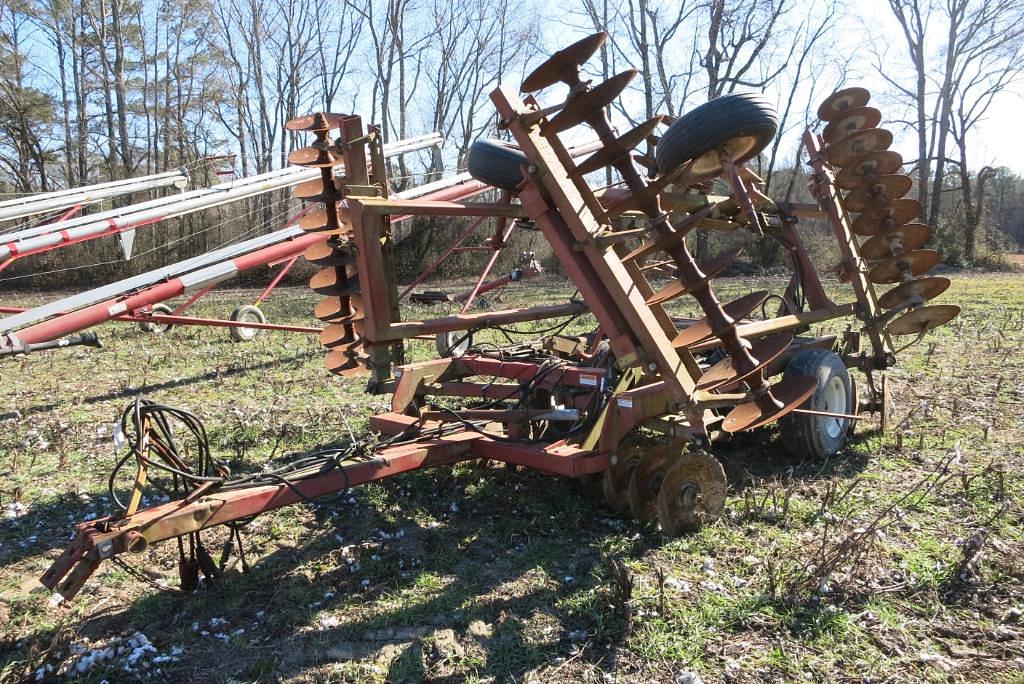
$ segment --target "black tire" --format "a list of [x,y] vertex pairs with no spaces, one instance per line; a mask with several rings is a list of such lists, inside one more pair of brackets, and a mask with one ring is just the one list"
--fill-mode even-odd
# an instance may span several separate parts
[[[814,376],[819,383],[814,393],[802,407],[836,413],[851,414],[856,411],[856,401],[854,397],[854,387],[847,369],[841,358],[831,351],[820,349],[808,349],[799,352],[791,359],[785,370],[784,377],[797,376]],[[791,413],[778,421],[783,445],[795,456],[822,459],[836,454],[846,443],[850,433],[850,420],[809,414]]]
[[[235,321],[247,321],[261,323],[266,323],[266,318],[262,310],[255,306],[249,305],[242,305],[233,310],[230,316],[230,320]],[[261,332],[258,328],[230,327],[229,332],[231,339],[236,342],[244,342],[251,341]]]
[[656,148],[656,159],[659,171],[664,174],[677,169],[690,160],[697,160],[691,170],[696,179],[705,179],[719,175],[722,169],[717,150],[727,149],[734,162],[738,164],[753,158],[769,144],[778,131],[778,116],[773,105],[763,95],[752,93],[723,95],[699,106],[676,120],[663,135]]
[[500,140],[480,139],[472,143],[467,154],[467,170],[474,179],[500,189],[516,192],[523,179],[521,166],[528,163],[525,155],[518,147]]
[[[158,334],[165,334],[169,332],[173,329],[174,325],[170,323],[158,323],[150,321],[140,321],[138,325],[141,331],[145,333]],[[170,315],[174,312],[169,306],[162,304],[155,304],[152,308],[152,313],[162,315]]]

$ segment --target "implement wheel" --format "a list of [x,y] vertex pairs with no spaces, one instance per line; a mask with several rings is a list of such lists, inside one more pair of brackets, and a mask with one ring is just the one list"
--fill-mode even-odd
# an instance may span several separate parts
[[721,463],[708,453],[701,451],[685,454],[665,472],[657,498],[657,514],[664,535],[670,538],[697,530],[705,524],[717,520],[723,512],[726,500],[727,482]]
[[[818,380],[817,388],[802,408],[849,415],[856,412],[856,403],[853,384],[847,369],[841,358],[831,351],[820,349],[806,349],[796,354],[786,367],[784,377],[797,376],[813,376]],[[792,413],[779,421],[782,444],[795,456],[822,459],[836,454],[846,443],[850,430],[850,419],[799,413]]]
[[656,159],[659,172],[665,174],[675,170],[691,160],[695,160],[690,172],[694,179],[707,179],[718,175],[723,171],[719,153],[723,151],[734,164],[744,163],[759,154],[775,136],[778,128],[778,116],[775,109],[764,96],[753,93],[739,93],[721,96],[697,107],[677,119],[663,135],[656,148]]
[[[264,314],[258,307],[250,305],[242,305],[233,310],[230,316],[230,320],[238,322],[245,321],[260,323],[266,323],[266,318]],[[235,327],[230,327],[229,332],[231,339],[236,342],[245,342],[250,341],[256,337],[261,331],[257,328]]]
[[[173,329],[174,325],[170,323],[160,323],[149,321],[140,321],[138,324],[140,330],[145,333],[160,334],[165,334],[169,332]],[[170,307],[164,304],[155,304],[152,308],[152,313],[159,315],[170,315],[174,312]]]

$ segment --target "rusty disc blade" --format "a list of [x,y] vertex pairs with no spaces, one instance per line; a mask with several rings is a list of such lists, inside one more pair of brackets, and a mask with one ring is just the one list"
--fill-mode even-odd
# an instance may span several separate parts
[[916,200],[907,197],[894,200],[885,206],[862,213],[855,219],[851,228],[856,235],[871,236],[891,231],[909,222],[921,214],[921,204]]
[[766,366],[788,349],[794,338],[790,333],[778,333],[764,338],[753,341],[751,347],[751,354],[757,362],[756,366],[745,372],[738,372],[734,366],[732,357],[723,359],[703,373],[696,385],[696,389],[709,391],[745,380],[753,374]]
[[343,347],[347,350],[355,347],[361,344],[360,339],[353,326],[349,324],[330,324],[321,331],[319,338],[322,345],[332,349],[336,349]]
[[827,125],[822,133],[822,137],[826,143],[832,143],[844,137],[857,130],[877,127],[881,120],[881,113],[877,109],[870,107],[857,107],[845,111]]
[[545,135],[553,135],[585,122],[589,117],[597,113],[616,99],[635,77],[639,73],[634,68],[620,73],[591,89],[571,99],[559,113],[542,125],[541,132]]
[[879,305],[884,309],[891,309],[911,299],[920,298],[922,302],[931,300],[943,293],[950,285],[950,279],[939,276],[930,276],[902,283],[883,294],[878,300]]
[[288,156],[289,163],[302,166],[320,168],[333,167],[343,163],[343,158],[339,155],[335,155],[331,151],[309,146],[292,151]]
[[640,452],[636,447],[619,445],[612,457],[613,461],[602,475],[602,489],[606,503],[611,510],[617,513],[625,511],[628,506],[628,486],[633,472],[640,460]]
[[704,277],[693,283],[688,287],[681,280],[677,280],[667,285],[647,299],[647,305],[660,304],[700,288],[727,268],[738,255],[743,251],[743,247],[738,247],[719,255],[710,261],[700,266],[700,270],[704,273]]
[[335,350],[328,353],[325,359],[325,366],[328,371],[346,377],[363,374],[367,371],[360,358],[356,352],[340,351]]
[[318,302],[314,310],[314,316],[324,322],[340,324],[349,324],[362,321],[363,317],[352,297],[343,299],[339,297],[329,297]]
[[[734,322],[726,327],[730,327],[747,316],[766,301],[770,293],[766,291],[756,291],[725,304],[722,308],[726,316]],[[678,348],[692,345],[710,336],[723,334],[725,329],[712,330],[707,316],[695,322],[680,332],[672,342],[674,347]]]
[[582,176],[614,163],[626,155],[638,145],[659,125],[663,122],[663,117],[659,115],[652,118],[634,128],[610,144],[605,146],[572,170],[570,176]]
[[312,245],[305,250],[303,255],[306,260],[319,266],[347,266],[356,264],[356,256],[351,245],[347,244],[335,245],[328,241],[324,241]]
[[857,212],[869,211],[882,206],[893,200],[903,197],[912,188],[912,181],[907,175],[893,175],[877,176],[845,196],[843,203],[848,211]]
[[944,324],[956,317],[960,312],[960,307],[955,305],[929,305],[904,313],[889,324],[886,329],[889,334],[897,336],[912,335],[918,335]]
[[339,128],[344,120],[350,116],[344,114],[319,112],[314,114],[307,115],[294,118],[285,123],[286,130],[297,131],[321,131]]
[[333,180],[328,183],[326,188],[323,179],[312,179],[294,186],[292,193],[295,198],[308,202],[327,202],[331,201],[336,202],[343,199],[343,193],[338,189],[336,184]]
[[852,87],[835,92],[823,101],[817,112],[819,119],[829,122],[838,118],[844,113],[855,108],[864,107],[870,99],[870,91],[860,87]]
[[893,248],[898,245],[902,252],[909,252],[923,247],[931,237],[931,229],[926,225],[918,223],[908,223],[887,232],[878,234],[866,241],[860,248],[861,255],[868,260],[877,260],[884,259],[894,256]]
[[310,288],[317,293],[329,296],[349,296],[360,293],[358,278],[348,275],[344,269],[332,267],[324,269],[316,273],[310,280]]
[[657,445],[642,451],[639,462],[633,471],[628,484],[628,503],[631,514],[638,520],[647,520],[654,517],[657,496],[666,471],[673,461],[679,455],[680,449],[675,443]]
[[808,400],[817,388],[818,381],[815,377],[794,375],[772,386],[769,391],[757,399],[734,407],[722,422],[722,429],[731,433],[757,428],[774,421],[788,414]]
[[835,185],[844,190],[855,190],[875,176],[879,176],[898,173],[901,169],[903,164],[903,157],[898,153],[891,150],[883,150],[870,153],[858,158],[854,163],[841,169],[836,176]]
[[598,32],[582,39],[554,53],[544,62],[528,75],[521,85],[521,92],[525,93],[540,90],[559,82],[572,83],[577,76],[578,68],[587,61],[605,42],[608,34],[604,32]]
[[825,147],[824,156],[829,163],[837,167],[843,167],[855,164],[860,157],[873,152],[887,150],[893,139],[892,133],[886,129],[872,128],[857,131]]
[[903,282],[905,273],[915,276],[923,274],[938,264],[941,259],[941,255],[938,251],[929,249],[920,249],[894,256],[879,263],[869,271],[868,277],[871,282],[877,284],[891,284]]
[[708,453],[701,451],[694,453],[685,453],[666,472],[659,491],[657,502],[658,519],[664,535],[670,538],[700,529],[704,524],[718,520],[725,508],[728,485],[724,470],[720,462]]

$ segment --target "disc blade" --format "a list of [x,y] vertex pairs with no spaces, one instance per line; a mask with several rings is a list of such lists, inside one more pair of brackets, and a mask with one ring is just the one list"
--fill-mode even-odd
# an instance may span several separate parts
[[721,463],[707,452],[700,451],[693,453],[684,453],[665,473],[659,492],[657,502],[658,519],[664,535],[671,538],[686,532],[696,531],[706,524],[717,520],[723,513],[726,502],[728,483]]
[[545,135],[553,135],[580,124],[615,100],[636,76],[639,71],[632,69],[620,73],[577,96],[571,99],[561,111],[541,126],[541,133]]
[[358,336],[355,332],[353,326],[348,324],[331,324],[322,330],[319,337],[321,344],[326,347],[333,349],[337,349],[343,347],[348,350],[354,347],[359,340]]
[[901,198],[894,200],[885,206],[862,213],[855,219],[851,227],[855,234],[865,236],[872,236],[893,230],[909,222],[920,215],[922,209],[920,203],[916,200],[908,198]]
[[286,122],[285,126],[287,130],[296,131],[321,131],[340,128],[345,119],[350,118],[351,115],[321,112],[313,114],[297,117]]
[[329,182],[325,190],[325,182],[321,179],[312,179],[303,182],[293,187],[292,191],[292,195],[298,199],[308,202],[327,202],[332,201],[336,202],[343,199],[343,193],[339,191],[333,181]]
[[950,279],[939,276],[930,276],[909,281],[901,284],[883,294],[878,300],[879,305],[884,309],[891,309],[912,299],[919,299],[923,302],[931,300],[943,293],[950,285]]
[[870,99],[870,92],[860,87],[851,87],[834,93],[824,100],[817,110],[818,117],[823,121],[832,121],[851,109],[865,106]]
[[938,251],[929,249],[922,249],[894,256],[879,263],[869,271],[868,277],[871,282],[877,284],[891,284],[898,283],[904,280],[904,274],[908,273],[913,276],[921,275],[937,265],[941,259],[941,255]]
[[605,42],[608,34],[604,32],[598,32],[582,39],[573,44],[554,53],[544,62],[528,75],[521,85],[521,92],[525,93],[540,90],[550,86],[560,81],[571,83],[573,78],[577,76],[578,68],[587,61]]
[[889,334],[897,336],[912,335],[918,335],[948,322],[957,316],[960,312],[960,307],[955,305],[928,305],[905,313],[894,320],[887,326],[886,330]]
[[647,305],[660,304],[695,290],[704,285],[724,271],[743,250],[741,246],[719,255],[710,261],[700,266],[700,269],[705,276],[687,287],[680,279],[667,285],[647,299]]
[[843,203],[848,211],[857,212],[869,211],[882,206],[893,200],[903,197],[912,188],[912,181],[907,175],[894,175],[877,176],[850,193],[844,198]]
[[834,166],[843,167],[856,163],[859,158],[869,153],[886,150],[891,145],[893,138],[892,133],[886,129],[872,128],[857,131],[831,144],[826,146],[824,153],[826,160]]
[[653,518],[655,514],[655,507],[658,491],[665,472],[673,460],[679,453],[679,447],[674,443],[657,445],[642,451],[639,462],[633,471],[628,484],[628,503],[630,511],[637,520],[645,520]]
[[[725,304],[722,308],[727,318],[734,322],[725,327],[727,328],[733,326],[735,322],[741,320],[766,301],[770,293],[766,291],[756,291]],[[674,347],[678,348],[692,345],[710,336],[723,334],[725,329],[712,330],[707,316],[693,323],[678,334],[672,342]]]
[[345,377],[349,377],[366,373],[367,369],[361,362],[360,358],[355,352],[337,351],[331,351],[326,356],[324,365],[328,371]]
[[314,316],[320,320],[328,323],[347,324],[363,320],[363,316],[358,311],[351,298],[329,297],[318,302],[314,310]]
[[835,182],[836,186],[844,190],[855,190],[865,183],[870,182],[871,177],[898,173],[902,169],[903,159],[899,153],[891,150],[884,150],[870,153],[857,158],[854,163],[839,170]]
[[765,367],[788,349],[794,338],[792,334],[786,333],[779,333],[753,341],[751,345],[751,355],[757,360],[757,365],[745,372],[738,372],[733,363],[733,359],[728,357],[720,361],[705,372],[697,382],[696,389],[700,390],[709,391],[745,380],[758,371]]
[[349,296],[360,293],[358,278],[349,276],[342,268],[330,267],[317,272],[310,280],[310,288],[317,293],[329,296]]
[[869,260],[878,260],[892,257],[896,253],[892,250],[898,245],[902,253],[919,249],[925,245],[930,238],[932,230],[926,225],[918,223],[908,223],[886,232],[875,235],[861,245],[860,250],[862,256]]
[[822,133],[822,137],[826,143],[834,142],[857,130],[877,127],[881,120],[881,113],[877,109],[870,107],[856,107],[847,110],[840,114],[827,125]]
[[659,115],[644,122],[595,153],[571,171],[570,176],[582,176],[614,163],[626,155],[638,145],[659,125],[663,122],[663,117]]
[[356,264],[356,256],[351,245],[345,244],[333,244],[327,240],[312,245],[305,250],[303,255],[306,260],[319,266],[347,266]]
[[335,155],[330,151],[311,146],[295,149],[288,156],[289,163],[302,166],[309,167],[323,168],[332,167],[343,164],[343,158],[339,155]]
[[734,407],[726,416],[722,423],[722,429],[730,433],[757,428],[772,422],[788,414],[799,407],[811,397],[817,388],[818,381],[815,377],[794,375],[772,386],[768,392],[757,399]]

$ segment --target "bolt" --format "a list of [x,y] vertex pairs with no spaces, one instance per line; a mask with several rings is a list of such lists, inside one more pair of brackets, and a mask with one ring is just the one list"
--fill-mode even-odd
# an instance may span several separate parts
[[658,371],[657,364],[653,362],[649,363],[647,367],[649,371],[654,372]]
[[535,164],[530,164],[527,169],[528,173],[532,175],[537,173],[538,172],[538,168]]

